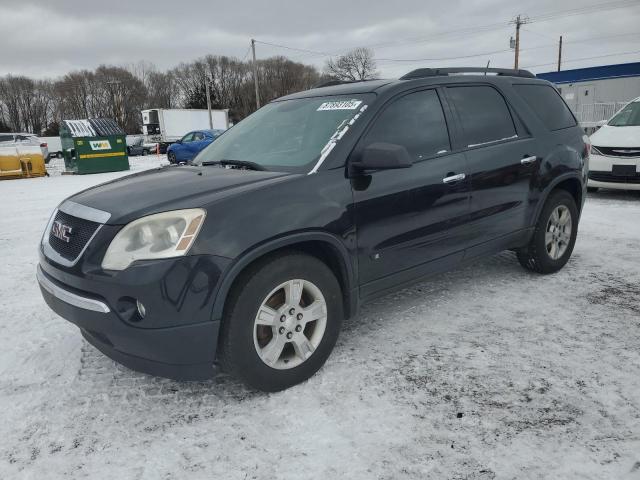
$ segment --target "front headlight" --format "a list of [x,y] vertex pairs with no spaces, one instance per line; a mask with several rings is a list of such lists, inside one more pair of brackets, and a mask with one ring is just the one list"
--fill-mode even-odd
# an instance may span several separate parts
[[108,270],[123,270],[136,260],[168,258],[181,256],[185,255],[195,240],[207,214],[203,209],[186,209],[166,212],[147,216],[134,221],[128,224],[118,233],[109,246],[102,262],[102,268]]

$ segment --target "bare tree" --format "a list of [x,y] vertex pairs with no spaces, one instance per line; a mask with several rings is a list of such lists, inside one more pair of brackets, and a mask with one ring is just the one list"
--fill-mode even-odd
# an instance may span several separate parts
[[337,58],[328,60],[325,66],[325,73],[331,77],[339,80],[352,81],[366,80],[376,78],[378,74],[376,63],[373,57],[373,50],[361,47],[350,51],[344,55]]
[[[85,70],[71,72],[56,80],[34,80],[27,77],[8,75],[0,78],[0,128],[39,133],[57,131],[61,120],[100,117],[112,117],[129,133],[139,133],[141,121],[140,111],[144,108],[206,108],[207,102],[205,85],[209,85],[211,102],[214,108],[228,109],[232,120],[236,122],[255,111],[255,94],[250,64],[233,57],[209,55],[194,61],[182,64],[170,71],[162,72],[149,62],[141,62],[123,67],[102,65],[93,71]],[[310,88],[320,80],[321,76],[315,67],[292,61],[284,57],[272,57],[258,61],[258,74],[261,98],[267,101],[293,92]],[[364,68],[358,67],[365,76],[374,70],[368,60]]]

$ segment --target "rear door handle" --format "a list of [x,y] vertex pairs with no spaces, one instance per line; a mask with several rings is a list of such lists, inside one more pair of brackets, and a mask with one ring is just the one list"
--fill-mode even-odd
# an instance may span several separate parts
[[466,175],[463,173],[459,174],[453,175],[443,178],[443,183],[445,184],[449,184],[463,180],[466,178]]
[[536,162],[537,158],[536,156],[529,156],[524,158],[519,162],[523,165],[527,165]]

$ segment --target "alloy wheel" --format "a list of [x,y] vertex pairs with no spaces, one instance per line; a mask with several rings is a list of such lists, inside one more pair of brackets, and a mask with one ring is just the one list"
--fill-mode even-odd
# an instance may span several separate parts
[[279,285],[268,294],[261,304],[255,317],[253,333],[254,345],[259,356],[264,363],[273,369],[288,369],[296,367],[306,361],[312,355],[319,345],[324,335],[327,323],[327,306],[323,295],[319,288],[311,282],[303,279],[293,279]]
[[572,231],[572,220],[570,210],[564,205],[559,205],[553,210],[547,223],[545,238],[545,244],[547,253],[552,260],[557,260],[564,255],[570,243]]

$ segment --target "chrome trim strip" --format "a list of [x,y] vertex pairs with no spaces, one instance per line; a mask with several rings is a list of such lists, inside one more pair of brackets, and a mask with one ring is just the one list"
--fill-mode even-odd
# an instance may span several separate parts
[[61,211],[69,215],[102,224],[107,223],[107,222],[111,216],[111,213],[90,207],[68,200],[66,200],[57,208]]
[[103,302],[89,298],[83,297],[59,287],[48,279],[44,274],[40,266],[38,264],[37,271],[37,280],[42,288],[58,299],[68,304],[87,310],[103,313],[109,313],[110,311],[109,307]]
[[443,178],[443,183],[446,184],[452,183],[463,180],[466,178],[466,174],[462,173],[451,176]]

